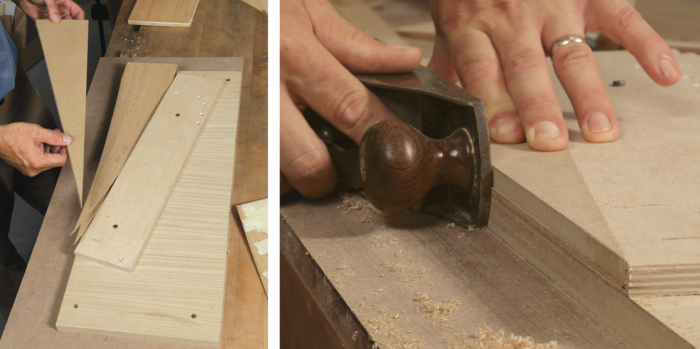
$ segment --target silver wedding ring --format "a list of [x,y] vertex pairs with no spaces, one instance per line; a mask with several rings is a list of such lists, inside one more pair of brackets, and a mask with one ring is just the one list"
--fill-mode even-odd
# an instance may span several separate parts
[[573,43],[586,43],[585,38],[581,36],[575,35],[568,35],[556,41],[553,45],[550,51],[552,53],[557,48]]

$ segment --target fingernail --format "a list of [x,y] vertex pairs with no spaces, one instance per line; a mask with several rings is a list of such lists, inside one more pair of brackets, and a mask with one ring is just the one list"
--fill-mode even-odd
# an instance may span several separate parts
[[398,51],[403,51],[415,49],[413,47],[407,46],[391,45],[387,45],[387,48]]
[[537,140],[545,140],[552,139],[558,137],[561,133],[558,127],[553,122],[549,121],[542,121],[535,127],[535,131],[534,138]]
[[499,135],[504,135],[509,133],[515,129],[520,125],[519,119],[515,117],[506,117],[497,121],[495,125],[495,134],[501,136]]
[[678,74],[678,72],[676,68],[673,64],[668,58],[664,57],[659,61],[658,65],[661,72],[663,76],[667,78],[672,77]]
[[53,22],[57,23],[60,22],[60,18],[58,14],[55,14],[52,16]]
[[63,142],[67,144],[70,144],[72,140],[72,139],[69,135],[65,134],[63,134]]
[[610,121],[606,115],[598,111],[592,113],[589,117],[587,122],[589,131],[592,132],[597,133],[606,131],[612,128]]

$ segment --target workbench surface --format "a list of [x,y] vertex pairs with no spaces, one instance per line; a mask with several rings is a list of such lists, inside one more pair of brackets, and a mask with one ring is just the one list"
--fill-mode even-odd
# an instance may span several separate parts
[[[191,27],[181,28],[134,26],[128,25],[127,21],[136,0],[125,0],[119,13],[105,57],[118,57],[124,54],[134,57],[244,57],[244,62],[233,191],[231,201],[232,206],[267,197],[267,17],[236,0],[213,0],[200,2]],[[74,259],[72,240],[68,235],[71,231],[59,231],[55,228],[77,220],[79,213],[70,166],[66,166],[57,185],[38,238],[13,310],[0,343],[1,348],[198,348],[185,345],[100,336],[57,332],[55,323]],[[236,212],[232,209],[229,224],[229,245],[222,338],[222,348],[267,348],[267,299]],[[99,157],[85,159],[96,167]]]

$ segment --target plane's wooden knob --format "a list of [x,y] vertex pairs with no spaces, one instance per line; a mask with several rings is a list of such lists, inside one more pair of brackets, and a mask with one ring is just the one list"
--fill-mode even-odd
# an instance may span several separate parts
[[410,208],[423,198],[432,188],[445,184],[451,184],[469,190],[473,184],[475,175],[474,171],[473,148],[467,129],[458,129],[447,138],[440,140],[430,139],[413,127],[401,121],[393,120],[379,121],[367,130],[361,141],[359,153],[360,157],[360,168],[365,196],[378,209],[387,213],[396,212]]

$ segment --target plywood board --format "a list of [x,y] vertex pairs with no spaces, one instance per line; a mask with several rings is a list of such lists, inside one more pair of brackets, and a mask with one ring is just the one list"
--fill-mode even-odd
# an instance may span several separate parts
[[390,45],[406,46],[406,42],[387,24],[361,0],[332,0],[331,2],[339,13],[342,16],[351,23],[358,29],[377,39]]
[[129,62],[126,66],[119,88],[119,93],[105,144],[95,176],[76,228],[81,228],[75,240],[82,236],[127,160],[174,78],[177,71],[177,64],[162,64]]
[[[371,348],[375,344],[380,348],[431,348],[464,347],[464,342],[473,340],[474,331],[485,324],[496,330],[502,328],[508,333],[530,336],[538,343],[558,342],[561,348],[627,348],[616,335],[617,329],[600,322],[565,294],[486,229],[471,231],[450,224],[434,217],[411,211],[392,215],[383,215],[373,210],[365,200],[360,198],[343,199],[336,197],[323,202],[309,202],[295,195],[283,200],[281,210],[281,249],[349,348]],[[429,311],[441,303],[448,311]],[[569,332],[568,340],[560,334]],[[612,290],[622,297],[622,293]]]
[[253,257],[266,293],[268,286],[268,200],[265,199],[237,206],[237,208],[250,248]]
[[42,45],[63,131],[72,137],[72,143],[67,146],[68,153],[75,177],[79,201],[82,207],[85,128],[87,77],[88,20],[77,20],[65,21],[55,24],[47,20],[37,20],[36,23]]
[[176,185],[133,272],[126,273],[76,257],[61,306],[56,326],[61,331],[155,340],[214,347],[219,347],[220,341],[227,252],[227,242],[237,125],[242,73],[238,72],[183,72],[179,74],[203,75],[207,78],[223,81],[224,86],[199,137]]
[[213,104],[220,92],[223,85],[223,81],[180,74],[174,80],[135,147],[133,151],[75,251],[76,255],[92,261],[125,271],[132,271],[150,234],[175,184],[192,147],[205,124]]
[[200,0],[138,0],[135,5],[129,17],[128,24],[133,25],[163,26],[176,27],[190,27],[196,10]]
[[393,28],[397,33],[403,36],[419,38],[430,39],[434,39],[435,35],[435,27],[433,21],[424,22],[413,24],[400,26]]

